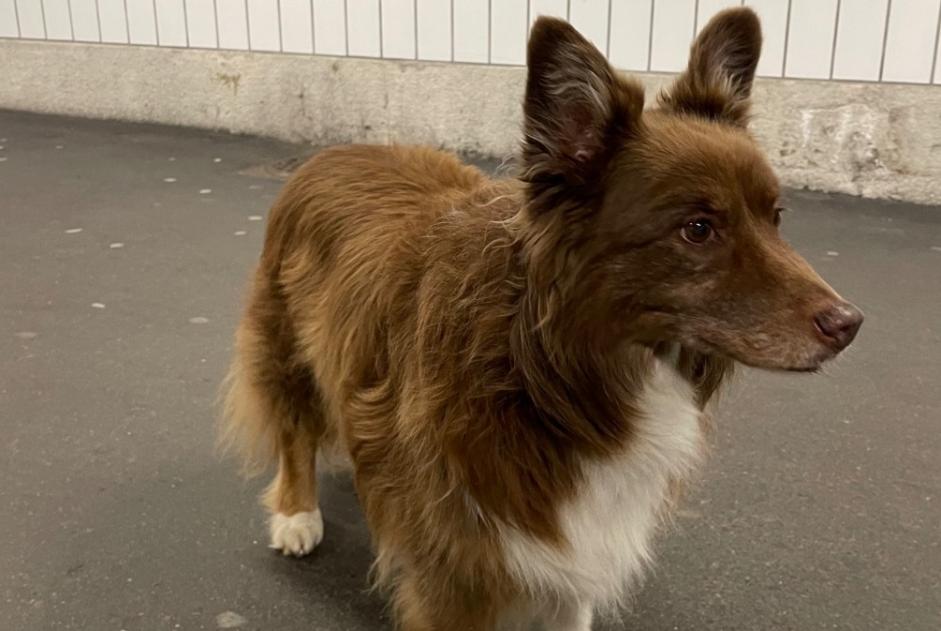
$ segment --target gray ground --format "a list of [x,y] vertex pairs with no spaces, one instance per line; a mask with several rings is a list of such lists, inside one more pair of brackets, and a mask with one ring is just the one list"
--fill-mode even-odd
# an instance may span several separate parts
[[[266,211],[281,183],[239,172],[297,155],[303,149],[269,141],[160,127],[82,121],[0,112],[0,506],[0,628],[14,630],[88,629],[92,630],[185,629],[362,630],[391,628],[380,598],[365,591],[370,552],[367,532],[347,478],[326,479],[323,501],[328,535],[314,556],[301,561],[283,559],[266,548],[263,517],[254,499],[263,481],[241,482],[232,465],[212,455],[213,397],[225,367],[244,283],[260,248]],[[825,376],[787,376],[745,372],[724,401],[714,455],[670,534],[661,542],[659,565],[624,621],[603,627],[611,630],[826,629],[936,631],[941,625],[941,210],[794,191],[785,232],[814,265],[845,295],[857,301],[869,316],[855,345]]]

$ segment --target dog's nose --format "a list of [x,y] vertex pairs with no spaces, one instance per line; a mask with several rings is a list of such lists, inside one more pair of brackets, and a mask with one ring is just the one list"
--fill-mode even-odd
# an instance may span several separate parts
[[814,319],[818,329],[829,345],[836,351],[840,351],[847,347],[854,339],[864,319],[862,312],[852,304],[845,302],[833,305],[816,315]]

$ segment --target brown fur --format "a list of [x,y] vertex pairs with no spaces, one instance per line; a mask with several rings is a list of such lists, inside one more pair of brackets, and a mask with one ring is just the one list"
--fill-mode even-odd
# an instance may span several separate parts
[[[511,579],[500,555],[498,525],[507,525],[564,549],[556,508],[578,491],[582,458],[609,458],[630,444],[636,399],[654,355],[681,343],[677,368],[695,386],[704,407],[735,360],[764,367],[808,369],[831,355],[812,327],[814,312],[839,299],[778,236],[774,223],[778,183],[743,125],[761,35],[751,11],[734,9],[717,17],[694,46],[690,69],[662,99],[663,109],[643,112],[643,92],[637,83],[618,77],[597,51],[563,21],[541,18],[532,30],[521,177],[495,181],[450,155],[426,148],[350,146],[325,150],[296,172],[274,205],[249,304],[240,326],[227,398],[227,438],[260,465],[277,456],[280,470],[265,500],[271,510],[289,515],[316,507],[315,453],[345,451],[352,459],[356,488],[374,539],[379,583],[392,589],[398,623],[406,631],[492,629],[502,613],[533,597]],[[682,240],[683,225],[704,214],[721,226],[722,241],[696,246]]]

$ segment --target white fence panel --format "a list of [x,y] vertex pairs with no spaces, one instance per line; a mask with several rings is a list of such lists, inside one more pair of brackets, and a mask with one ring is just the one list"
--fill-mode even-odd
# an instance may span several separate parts
[[349,54],[347,39],[347,23],[346,8],[344,0],[315,0],[314,5],[314,15],[313,19],[314,29],[313,41],[316,53],[328,55],[342,55]]
[[157,45],[156,18],[154,4],[151,0],[126,0],[127,20],[130,44]]
[[477,63],[489,63],[489,39],[490,33],[489,24],[490,20],[488,0],[453,0],[454,16],[454,61]]
[[490,62],[495,64],[516,65],[521,65],[525,63],[525,52],[528,29],[527,17],[529,9],[527,0],[491,0],[490,41]]
[[652,41],[650,63],[650,69],[654,71],[676,72],[682,70],[687,64],[689,46],[694,33],[695,23],[695,0],[657,0],[653,6]]
[[652,4],[649,0],[613,0],[611,10],[611,33],[609,51],[609,59],[618,68],[635,71],[647,71],[650,67],[650,48]]
[[716,13],[731,6],[750,5],[761,17],[764,40],[759,76],[805,79],[921,83],[941,83],[939,39],[941,35],[941,0],[23,0],[0,0],[0,37],[226,49],[514,65],[524,65],[528,29],[540,14],[566,18],[619,68],[631,71],[679,72],[686,66],[690,42]]
[[70,40],[74,39],[69,5],[68,0],[42,0],[41,5],[45,24],[46,34],[46,38],[54,40]]
[[98,21],[98,14],[96,0],[69,0],[70,4],[70,15],[72,23],[72,31],[75,41],[94,42],[100,42],[100,31]]
[[608,54],[609,47],[608,42],[608,30],[609,18],[608,9],[610,5],[609,0],[571,0],[569,8],[570,12],[569,21],[603,53]]
[[164,0],[153,3],[156,16],[157,36],[158,44],[162,46],[169,46],[184,47],[188,46],[188,38],[185,11],[183,0]]
[[833,79],[852,80],[878,81],[882,59],[882,46],[873,46],[872,42],[878,42],[884,36],[888,5],[888,0],[841,0],[833,64]]
[[451,3],[440,0],[417,0],[417,57],[424,60],[443,61],[450,61],[452,57],[452,49],[451,45],[453,24],[451,14]]
[[0,37],[18,38],[20,35],[18,23],[17,9],[15,4],[15,0],[0,0]]
[[280,0],[280,16],[281,44],[283,52],[300,53],[313,53],[313,45],[312,4],[307,0]]
[[792,0],[785,72],[785,76],[799,78],[827,79],[830,75],[837,9],[838,4],[837,0]]
[[929,83],[932,79],[931,74],[934,63],[936,38],[938,33],[938,16],[941,0],[893,0],[890,6],[889,19],[885,47],[882,79],[888,81],[919,83]]
[[416,58],[416,25],[415,4],[414,0],[382,0],[380,4],[382,25],[382,56],[387,58],[412,59]]
[[189,39],[189,45],[198,48],[219,48],[219,42],[216,32],[216,12],[212,0],[185,0],[183,7],[186,12],[186,26]]

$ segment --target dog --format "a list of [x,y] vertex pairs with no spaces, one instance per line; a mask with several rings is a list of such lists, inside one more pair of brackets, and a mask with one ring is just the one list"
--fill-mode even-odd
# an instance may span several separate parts
[[374,580],[389,593],[396,624],[405,631],[455,631],[515,628],[540,620],[550,631],[588,631],[594,615],[623,605],[651,561],[651,541],[704,452],[709,426],[707,407],[735,363],[772,370],[814,371],[852,342],[864,316],[836,293],[779,237],[779,183],[748,129],[750,95],[762,43],[759,19],[748,8],[734,8],[713,17],[693,43],[688,67],[648,110],[640,83],[618,75],[596,48],[564,21],[543,17],[535,21],[528,46],[522,147],[516,177],[494,180],[447,153],[420,147],[343,146],[322,151],[292,175],[273,207],[226,387],[223,438],[258,467],[277,460],[278,471],[263,500],[270,512],[270,545],[288,555],[306,555],[321,541],[324,525],[318,504],[315,461],[348,460],[376,553]]

